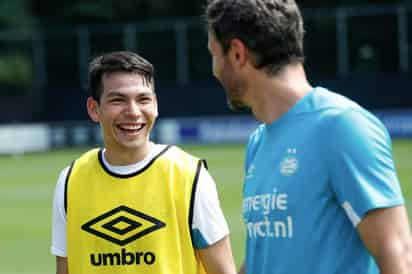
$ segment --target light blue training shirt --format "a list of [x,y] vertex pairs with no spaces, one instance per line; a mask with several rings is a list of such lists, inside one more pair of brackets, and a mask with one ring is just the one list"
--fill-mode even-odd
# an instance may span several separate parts
[[271,124],[263,124],[252,134],[248,142],[246,155],[243,206],[243,213],[247,236],[246,251],[246,274],[375,274],[379,273],[376,263],[361,242],[356,227],[369,210],[400,205],[404,203],[396,173],[392,156],[390,136],[382,124],[376,117],[347,98],[322,88],[317,87],[300,100],[286,113]]

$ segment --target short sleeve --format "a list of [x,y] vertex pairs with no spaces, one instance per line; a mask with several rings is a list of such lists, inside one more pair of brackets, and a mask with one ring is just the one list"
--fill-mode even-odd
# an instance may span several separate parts
[[215,243],[224,237],[229,234],[229,229],[221,208],[215,183],[208,171],[202,166],[195,192],[192,227],[192,238],[194,247],[198,249],[207,247]]
[[327,159],[331,178],[330,182],[337,199],[345,210],[353,225],[357,226],[368,211],[378,208],[390,207],[403,204],[402,194],[396,173],[392,154],[391,141],[387,131],[379,120],[371,114],[365,111],[359,110],[350,110],[336,116],[329,128],[325,141],[330,146],[324,152],[323,156]]
[[61,172],[56,185],[54,195],[52,213],[52,234],[51,253],[56,256],[65,257],[67,256],[66,247],[66,216],[64,206],[64,200],[66,179],[69,168],[68,166]]

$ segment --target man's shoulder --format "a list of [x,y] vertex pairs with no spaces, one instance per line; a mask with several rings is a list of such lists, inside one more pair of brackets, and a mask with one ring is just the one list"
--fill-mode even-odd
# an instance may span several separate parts
[[82,153],[76,160],[79,160],[85,158],[96,157],[101,150],[101,148],[93,148],[91,149],[90,149]]
[[363,110],[363,108],[357,103],[351,99],[340,93],[333,91],[320,87],[316,87],[313,93],[312,104],[315,111],[319,111],[324,114],[334,115],[338,115],[345,112],[349,110]]
[[200,159],[191,152],[188,152],[180,147],[175,145],[162,145],[165,147],[159,152],[158,156],[162,156],[161,158],[167,161],[171,164],[179,166],[188,164],[192,165],[198,162],[199,162]]
[[78,169],[82,169],[92,166],[90,165],[95,165],[99,163],[99,157],[101,157],[100,152],[103,150],[99,148],[93,148],[82,153],[81,155],[74,159],[72,161],[63,171],[66,175],[66,177],[71,175],[73,169],[80,170]]
[[170,145],[160,144],[156,144],[157,150],[158,150],[160,154],[164,154],[169,156],[170,157],[179,157],[198,158],[191,152],[189,152],[185,149],[184,149],[177,145]]
[[98,160],[99,157],[99,153],[103,150],[100,148],[93,148],[84,152],[79,156],[75,159],[74,159],[72,163],[76,163],[76,164],[80,163],[84,163],[89,162],[94,159],[94,160]]
[[328,132],[330,133],[330,129],[339,125],[344,127],[353,123],[357,123],[360,121],[368,121],[372,123],[379,123],[379,121],[374,114],[349,98],[341,94],[321,88],[315,88],[316,91],[313,95],[312,104],[313,106],[311,118],[316,117],[316,121]]

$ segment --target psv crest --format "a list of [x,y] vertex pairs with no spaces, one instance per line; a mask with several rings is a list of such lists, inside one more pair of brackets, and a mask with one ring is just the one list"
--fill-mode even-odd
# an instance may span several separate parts
[[296,148],[289,148],[288,147],[286,156],[283,159],[280,164],[280,173],[285,176],[290,176],[294,174],[295,174],[298,169],[299,165],[298,161],[296,157]]

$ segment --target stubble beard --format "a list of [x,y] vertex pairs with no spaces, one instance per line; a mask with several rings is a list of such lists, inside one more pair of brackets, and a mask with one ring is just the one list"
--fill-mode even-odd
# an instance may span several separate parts
[[250,109],[243,101],[241,98],[243,93],[244,93],[244,89],[242,87],[242,82],[227,76],[226,81],[222,81],[222,85],[225,90],[227,100],[227,104],[230,110],[234,111],[235,112],[248,112]]
[[234,112],[247,112],[251,109],[249,107],[245,105],[241,102],[240,101],[232,100],[229,98],[227,98],[227,104],[230,110],[232,110]]

